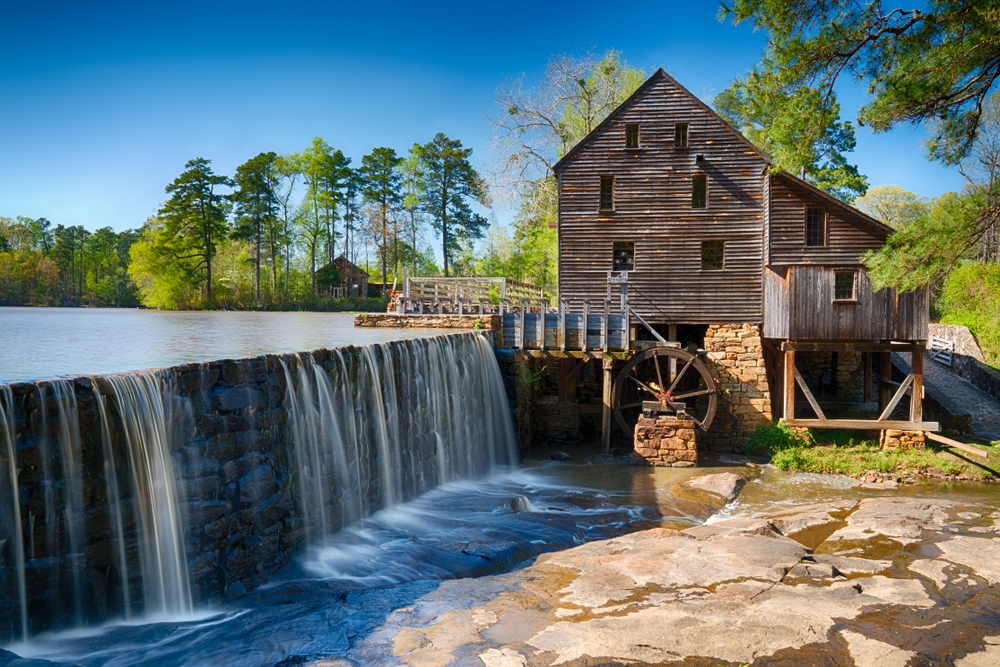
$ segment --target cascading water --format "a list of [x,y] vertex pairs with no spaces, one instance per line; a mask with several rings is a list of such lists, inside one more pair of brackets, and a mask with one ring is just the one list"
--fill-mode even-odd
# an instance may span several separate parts
[[106,380],[111,389],[127,447],[131,472],[133,509],[138,527],[145,611],[174,615],[191,613],[192,605],[181,516],[170,455],[168,430],[177,420],[173,419],[169,409],[171,392],[164,387],[164,379],[155,373],[109,375]]
[[[286,403],[289,413],[289,434],[294,445],[300,479],[300,502],[311,539],[322,537],[384,507],[390,507],[452,480],[481,477],[498,464],[513,465],[517,460],[516,442],[503,383],[489,342],[480,336],[446,336],[364,347],[356,363],[350,365],[338,351],[326,364],[327,370],[309,354],[297,355],[294,367],[283,366],[287,383]],[[339,520],[335,520],[332,509],[339,506]],[[358,502],[338,502],[346,496]],[[357,490],[352,494],[343,493],[344,489]]]
[[10,484],[10,494],[12,509],[12,533],[16,567],[20,629],[22,640],[28,640],[28,631],[27,592],[25,570],[25,558],[19,498],[19,489],[15,443],[16,437],[13,412],[14,408],[13,394],[10,387],[0,387],[0,428],[3,428],[6,462]]

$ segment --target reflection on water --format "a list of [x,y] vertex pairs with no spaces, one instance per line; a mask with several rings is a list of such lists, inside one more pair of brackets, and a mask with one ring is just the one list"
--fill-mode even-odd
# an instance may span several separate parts
[[[71,664],[122,666],[154,664],[160,666],[240,664],[250,666],[297,665],[335,656],[357,657],[364,640],[382,626],[392,611],[413,605],[445,578],[478,576],[523,565],[538,554],[665,523],[694,525],[727,517],[744,517],[778,511],[797,505],[891,493],[953,496],[1000,506],[1000,488],[996,485],[920,485],[896,491],[868,490],[846,477],[786,473],[766,465],[759,479],[750,482],[736,501],[710,520],[707,507],[675,500],[668,492],[672,483],[725,468],[661,469],[638,467],[573,448],[572,462],[547,461],[549,450],[538,448],[519,470],[501,470],[480,481],[448,483],[411,502],[374,514],[365,521],[309,547],[296,562],[263,587],[227,607],[198,609],[193,617],[124,622],[34,638],[31,644],[6,647],[22,655]],[[466,607],[486,602],[503,592],[503,579],[479,579],[454,605]],[[393,657],[386,654],[384,664],[395,664]]]
[[352,313],[180,312],[122,309],[37,308],[0,307],[0,384],[14,381],[47,379],[64,375],[101,374],[145,369],[184,363],[359,344],[440,334],[440,330],[420,330],[354,329]]

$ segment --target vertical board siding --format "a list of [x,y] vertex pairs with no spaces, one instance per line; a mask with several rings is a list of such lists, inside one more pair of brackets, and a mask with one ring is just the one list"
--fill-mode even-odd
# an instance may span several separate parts
[[762,335],[766,338],[774,338],[787,339],[789,335],[789,322],[788,283],[786,279],[787,267],[767,267],[764,272],[764,288],[765,292],[764,301],[764,325]]
[[[560,297],[569,301],[573,312],[581,312],[584,299],[602,305],[607,293],[607,271],[612,270],[612,246],[615,241],[635,241],[635,268],[629,272],[631,305],[649,321],[695,323],[757,322],[762,320],[763,219],[764,191],[761,175],[767,162],[754,150],[668,78],[654,75],[654,80],[614,114],[612,118],[558,167],[559,188]],[[725,240],[725,268],[721,271],[701,271],[701,244],[703,240]],[[692,178],[697,172],[708,175],[708,207],[691,209]],[[605,212],[599,210],[600,175],[614,175],[614,211]],[[625,149],[625,124],[640,124],[640,149]],[[688,148],[674,148],[674,124],[685,121],[689,127]],[[704,155],[703,167],[696,164],[698,154]],[[617,289],[611,303],[618,305]]]
[[[768,270],[765,281],[768,297],[768,310],[765,321],[765,337],[786,338],[793,340],[925,340],[928,336],[928,294],[926,288],[902,294],[888,288],[875,292],[867,275],[863,270],[858,270],[855,285],[856,300],[852,302],[833,302],[835,268],[811,266],[787,266],[787,282],[780,279],[780,274]],[[781,298],[777,293],[786,288],[786,299],[779,308],[777,304]],[[772,297],[776,302],[772,309]]]
[[[838,205],[820,196],[784,174],[778,174],[771,177],[769,210],[770,216],[770,264],[857,264],[861,255],[867,250],[882,247],[888,233],[866,222],[860,215],[852,213],[850,207]],[[805,236],[805,211],[806,207],[823,207],[827,214],[827,245],[819,247],[807,247]]]

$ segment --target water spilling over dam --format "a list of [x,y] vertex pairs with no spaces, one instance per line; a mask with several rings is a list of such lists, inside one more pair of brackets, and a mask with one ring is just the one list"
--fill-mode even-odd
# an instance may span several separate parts
[[107,619],[138,615],[178,617],[207,602],[234,599],[262,584],[307,543],[317,543],[377,511],[411,499],[446,482],[482,476],[498,465],[515,465],[518,456],[508,400],[489,340],[479,334],[462,334],[371,345],[185,365],[150,371],[0,386],[0,643],[26,639],[45,630],[96,624]]

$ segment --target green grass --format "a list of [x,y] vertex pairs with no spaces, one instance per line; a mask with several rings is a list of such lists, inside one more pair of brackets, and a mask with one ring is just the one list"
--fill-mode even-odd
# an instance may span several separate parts
[[900,450],[881,449],[877,441],[864,438],[862,432],[846,430],[820,430],[809,432],[807,436],[800,435],[782,423],[759,426],[746,448],[748,454],[769,456],[773,464],[780,469],[801,472],[828,473],[842,474],[855,477],[871,469],[882,473],[911,474],[918,475],[934,467],[946,474],[961,474],[983,479],[994,476],[991,471],[1000,471],[1000,451],[995,447],[986,448],[991,455],[984,464],[987,469],[961,459],[928,441],[926,449]]

